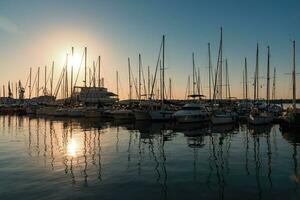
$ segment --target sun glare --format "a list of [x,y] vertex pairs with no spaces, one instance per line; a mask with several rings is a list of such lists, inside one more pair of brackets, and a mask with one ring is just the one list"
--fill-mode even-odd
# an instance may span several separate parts
[[74,53],[73,57],[72,55],[70,55],[69,60],[69,65],[71,66],[75,66],[73,67],[78,68],[80,66],[82,58],[83,57],[78,54],[78,53]]
[[78,145],[75,139],[70,139],[72,140],[68,143],[67,148],[67,154],[70,156],[75,157],[77,152],[78,146]]

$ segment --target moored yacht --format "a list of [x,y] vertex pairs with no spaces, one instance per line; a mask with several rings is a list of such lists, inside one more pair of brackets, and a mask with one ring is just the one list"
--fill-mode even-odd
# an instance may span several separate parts
[[206,107],[201,104],[197,103],[191,103],[183,106],[182,109],[179,110],[174,113],[173,116],[177,122],[183,123],[196,122],[205,122],[210,120],[209,115],[207,110]]
[[264,110],[260,110],[257,108],[253,108],[249,115],[248,119],[248,123],[252,124],[253,125],[261,125],[268,124],[272,123],[273,119],[273,117],[271,113]]

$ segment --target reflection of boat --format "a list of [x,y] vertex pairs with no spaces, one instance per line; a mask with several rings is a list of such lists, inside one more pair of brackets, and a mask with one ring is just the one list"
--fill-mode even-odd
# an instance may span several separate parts
[[196,130],[203,129],[209,127],[210,122],[205,122],[207,123],[175,123],[173,129],[174,131],[183,132],[186,130]]
[[219,125],[213,125],[211,128],[211,132],[214,133],[228,133],[232,132],[235,128],[235,124],[221,124]]
[[253,134],[257,135],[266,134],[270,134],[270,133],[272,126],[271,124],[264,124],[266,125],[256,126],[251,126],[251,125],[248,127],[250,132]]
[[207,126],[205,127],[204,127],[196,129],[187,129],[179,131],[181,132],[187,137],[197,137],[202,136],[202,137],[208,134],[209,132],[209,127]]
[[173,115],[176,120],[177,121],[182,123],[199,122],[204,122],[209,121],[209,115],[206,109],[203,105],[195,103],[191,103],[193,104],[187,104],[183,106],[181,110],[175,112],[174,115]]

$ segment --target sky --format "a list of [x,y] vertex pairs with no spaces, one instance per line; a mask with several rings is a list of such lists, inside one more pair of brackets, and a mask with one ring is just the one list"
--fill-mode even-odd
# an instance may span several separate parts
[[[229,0],[225,1],[209,0],[164,1],[154,0],[147,1],[129,0],[54,0],[50,1],[42,0],[0,0],[0,85],[6,84],[9,80],[15,83],[20,79],[25,86],[29,73],[29,67],[33,68],[33,75],[40,66],[42,75],[45,66],[51,67],[52,60],[55,62],[55,85],[64,65],[66,53],[70,53],[72,45],[75,49],[75,53],[81,58],[85,45],[88,49],[88,66],[92,68],[92,63],[101,55],[101,75],[104,79],[104,84],[111,91],[116,92],[116,70],[118,70],[120,81],[119,90],[120,98],[128,98],[128,69],[127,60],[130,56],[132,70],[136,78],[138,71],[138,54],[141,53],[144,72],[149,65],[152,73],[154,73],[162,35],[166,35],[166,79],[172,78],[172,94],[174,98],[184,98],[187,85],[188,76],[192,74],[192,53],[195,52],[195,65],[200,68],[200,75],[204,95],[208,96],[208,60],[207,43],[211,42],[212,64],[216,68],[218,47],[220,38],[220,27],[223,27],[223,55],[228,61],[231,96],[242,98],[242,79],[244,57],[247,57],[248,65],[249,93],[251,98],[253,93],[252,83],[255,65],[256,42],[260,44],[260,66],[261,86],[260,97],[266,97],[267,45],[271,50],[271,76],[273,76],[273,68],[276,67],[276,98],[291,98],[291,76],[286,73],[291,73],[292,65],[292,40],[300,41],[300,14],[299,10],[300,2],[296,0],[263,0]],[[80,69],[77,85],[82,85],[84,71]],[[300,63],[299,52],[296,47],[296,63]],[[297,95],[300,90],[298,86]]]

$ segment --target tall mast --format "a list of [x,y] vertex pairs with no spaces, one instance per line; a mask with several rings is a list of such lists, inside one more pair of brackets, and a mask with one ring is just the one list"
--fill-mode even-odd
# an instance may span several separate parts
[[248,80],[247,65],[247,58],[245,58],[245,98],[247,101],[248,97]]
[[276,93],[276,68],[274,68],[273,80],[272,95],[272,99],[275,100],[276,96],[275,97]]
[[270,48],[268,45],[267,49],[268,53],[267,66],[267,103],[269,106],[270,102]]
[[66,59],[66,63],[65,78],[65,98],[68,98],[68,53]]
[[172,85],[171,78],[169,78],[169,100],[173,99],[172,98]]
[[190,91],[190,76],[188,76],[188,80],[187,91],[187,99],[189,99]]
[[36,95],[38,98],[39,94],[39,85],[40,71],[40,67],[38,67],[37,81]]
[[84,86],[87,87],[87,78],[86,80],[87,74],[87,47],[85,47],[85,73],[84,77],[85,75],[84,79],[85,77],[84,82]]
[[197,86],[197,87],[199,98],[200,99],[201,98],[200,94],[201,96],[201,87],[200,72],[200,67],[198,67],[197,78],[197,83],[198,81]]
[[117,90],[116,88],[118,97],[119,99],[119,81],[118,74],[118,70],[116,70],[116,86]]
[[295,39],[293,42],[293,69],[292,73],[293,87],[293,108],[296,109],[296,67],[295,52],[295,47],[296,49],[295,43]]
[[139,74],[138,79],[138,99],[141,100],[141,56],[139,53],[139,57],[138,72],[138,76]]
[[163,35],[163,46],[162,51],[163,49],[162,54],[163,52],[162,61],[162,92],[161,90],[162,94],[162,102],[164,102],[165,95],[164,94],[165,83],[165,79],[164,75],[165,76],[164,72],[165,68],[165,35]]
[[17,100],[18,96],[18,82],[16,82],[15,85],[15,93],[16,95],[15,97]]
[[100,64],[101,58],[102,57],[98,56],[98,87],[101,87],[100,81],[101,79],[100,68]]
[[71,48],[72,59],[71,74],[71,98],[73,94],[73,86],[74,88],[73,81],[73,75],[74,61],[74,47]]
[[194,57],[194,53],[192,53],[192,57],[193,67],[192,79],[193,83],[193,95],[195,95],[195,83],[196,85],[195,78],[195,64]]
[[256,58],[256,79],[255,77],[256,83],[256,98],[258,101],[259,97],[259,46],[257,42]]
[[52,97],[53,94],[53,80],[54,66],[54,60],[52,63],[52,70],[51,74],[50,87],[50,91]]
[[95,61],[93,61],[93,77],[92,75],[93,79],[92,78],[93,82],[93,87],[96,87],[96,73],[95,75],[96,71]]
[[228,92],[228,86],[229,88],[228,82],[229,84],[228,77],[228,72],[227,59],[225,61],[225,67],[226,73],[225,82],[226,82],[225,86],[226,84],[225,89],[226,99],[230,98],[229,97]]
[[32,69],[30,66],[30,70],[29,81],[29,99],[31,99],[31,92],[32,88],[31,90],[32,84]]
[[220,63],[220,69],[219,67],[220,72],[219,77],[220,84],[219,82],[220,86],[220,90],[219,88],[220,95],[220,99],[222,99],[223,98],[222,93],[223,82],[222,79],[223,74],[222,69],[223,58],[222,54],[223,48],[223,35],[222,26],[221,29],[221,33],[220,48],[220,61],[219,59]]
[[148,66],[147,77],[148,75],[148,91],[149,95],[148,93],[148,98],[151,98],[150,93],[150,83],[151,85],[150,76],[150,66]]
[[47,87],[46,89],[47,85],[47,66],[45,66],[45,70],[44,74],[45,72],[44,77],[45,75],[44,80],[44,95],[46,95],[47,91]]
[[132,86],[131,73],[130,58],[128,58],[128,66],[129,80],[128,78],[129,82],[129,98],[131,101],[132,97]]
[[243,89],[243,99],[247,99],[245,97],[245,71],[244,69],[242,75]]
[[209,66],[208,65],[209,69],[209,98],[211,101],[211,82],[212,82],[211,78],[212,74],[211,75],[212,70],[211,67],[212,69],[211,62],[211,56],[210,47],[210,43],[208,43],[208,50],[209,64],[208,62]]

